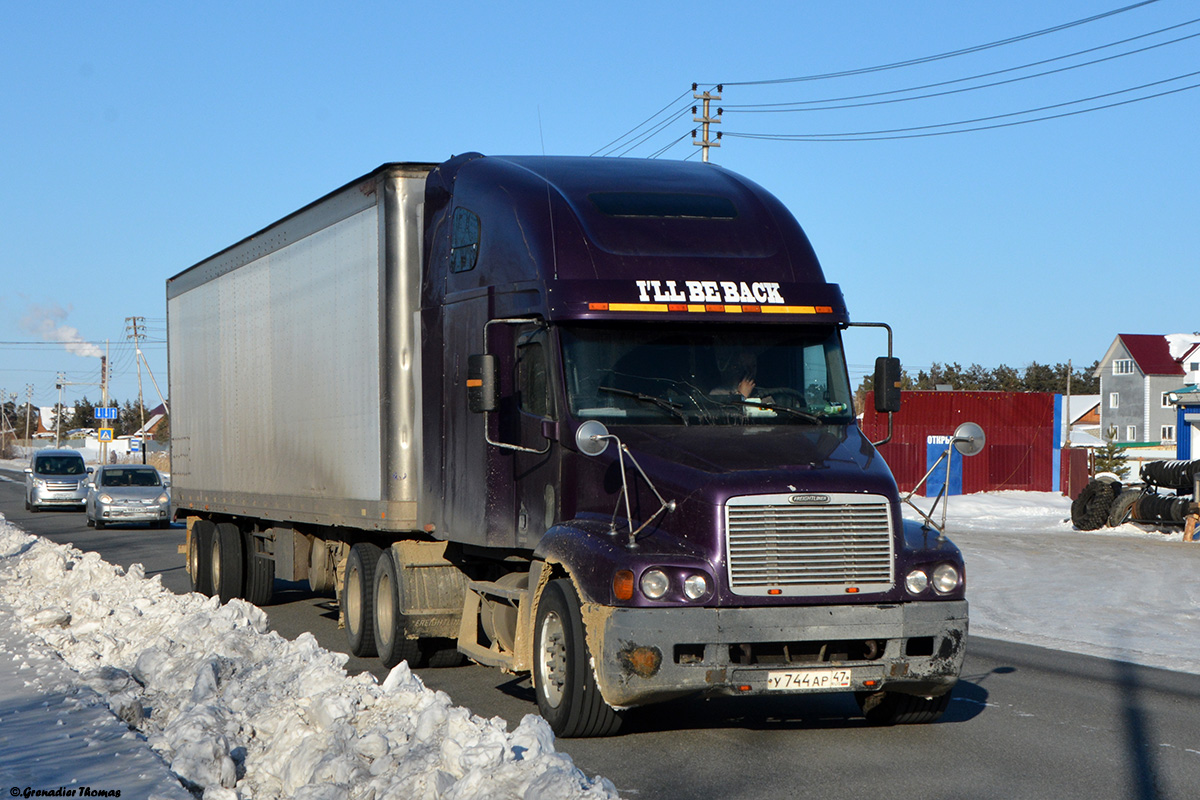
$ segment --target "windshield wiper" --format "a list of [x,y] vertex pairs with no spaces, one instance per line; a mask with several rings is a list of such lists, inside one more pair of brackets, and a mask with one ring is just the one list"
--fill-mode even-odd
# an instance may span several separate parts
[[736,405],[745,407],[760,408],[778,412],[785,412],[817,424],[824,424],[824,416],[820,415],[787,406],[783,406],[759,401],[754,401],[743,399],[729,398],[721,401],[726,404]]
[[609,386],[598,386],[599,390],[633,398],[640,401],[646,402],[673,413],[681,419],[686,426],[687,422],[686,416],[682,411],[682,404],[676,403],[657,396],[632,391]]

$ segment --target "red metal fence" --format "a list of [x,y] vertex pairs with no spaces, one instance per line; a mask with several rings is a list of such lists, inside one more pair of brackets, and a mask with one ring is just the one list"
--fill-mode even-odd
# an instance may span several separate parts
[[[967,493],[1003,490],[1053,491],[1054,485],[1055,394],[1049,393],[1022,393],[943,391],[909,391],[902,393],[902,408],[895,416],[893,439],[878,449],[891,468],[902,491],[910,491],[930,468],[928,436],[950,436],[962,422],[975,422],[984,429],[987,446],[977,455],[962,460],[962,492]],[[868,394],[861,428],[873,440],[883,439],[887,431],[887,416],[874,411],[873,396]]]

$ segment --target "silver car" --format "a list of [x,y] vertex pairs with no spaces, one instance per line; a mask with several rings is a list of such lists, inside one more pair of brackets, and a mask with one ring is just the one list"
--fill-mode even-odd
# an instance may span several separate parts
[[155,467],[142,465],[105,465],[97,468],[88,484],[85,508],[87,524],[99,529],[110,523],[149,523],[154,527],[166,528],[170,523],[170,496],[166,483]]
[[30,461],[30,466],[25,469],[25,509],[35,512],[50,506],[83,506],[87,492],[88,474],[93,470],[86,467],[82,456],[77,450],[61,449],[47,449],[34,452]]

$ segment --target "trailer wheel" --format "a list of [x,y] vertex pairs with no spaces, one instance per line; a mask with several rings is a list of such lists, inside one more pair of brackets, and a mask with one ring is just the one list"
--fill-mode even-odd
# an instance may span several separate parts
[[1125,489],[1117,497],[1110,510],[1106,523],[1111,527],[1118,527],[1130,519],[1135,504],[1142,494],[1142,489]]
[[352,546],[346,563],[344,584],[340,599],[350,651],[356,656],[367,657],[376,655],[376,648],[374,628],[374,579],[381,552],[377,545],[367,542],[360,542]]
[[951,696],[950,692],[930,698],[893,692],[856,692],[856,699],[867,721],[874,725],[888,726],[899,724],[926,724],[936,722],[943,714],[949,704]]
[[400,580],[401,572],[392,551],[388,550],[381,555],[376,566],[373,589],[374,617],[374,639],[377,652],[385,667],[391,668],[406,660],[413,669],[419,666],[422,654],[418,640],[406,636],[406,620],[402,610],[403,587]]
[[212,545],[213,562],[212,567],[212,584],[213,594],[218,596],[223,603],[240,596],[243,582],[244,562],[242,534],[239,528],[233,523],[217,523]]
[[215,533],[215,524],[208,520],[198,520],[193,525],[191,533],[191,541],[188,553],[188,569],[191,581],[192,590],[208,596],[213,595],[212,580],[212,544]]
[[274,572],[274,561],[256,553],[255,535],[250,531],[244,531],[243,538],[245,561],[243,595],[248,602],[260,606],[269,603],[273,594]]
[[1120,489],[1119,485],[1104,480],[1094,479],[1087,484],[1071,505],[1071,521],[1078,530],[1085,531],[1097,530],[1106,524],[1115,494]]
[[577,594],[572,583],[564,578],[548,583],[538,605],[534,637],[534,683],[539,710],[557,735],[568,738],[579,737],[607,736],[618,732],[622,722],[621,714],[605,702],[595,681]]

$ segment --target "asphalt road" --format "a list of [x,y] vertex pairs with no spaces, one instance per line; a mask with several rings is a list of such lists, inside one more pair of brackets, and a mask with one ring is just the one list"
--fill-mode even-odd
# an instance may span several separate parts
[[[634,714],[626,733],[609,739],[558,741],[585,773],[605,775],[627,798],[916,798],[1141,800],[1200,797],[1200,676],[1140,667],[1096,658],[972,637],[961,681],[943,721],[933,725],[872,728],[859,719],[852,699],[839,696],[695,700],[650,707]],[[177,547],[185,537],[181,526],[165,531],[134,526],[96,531],[85,526],[82,513],[63,511],[30,513],[23,510],[21,474],[0,469],[0,514],[29,532],[101,554],[107,561],[125,566],[139,562],[173,591],[188,591],[188,579]],[[527,680],[481,666],[418,671],[427,686],[446,691],[457,703],[484,717],[501,716],[512,726],[535,709]],[[276,582],[276,596],[267,610],[274,628],[289,638],[310,629],[325,648],[346,651],[332,601],[308,593],[306,585]],[[350,657],[348,669],[385,676],[378,662]]]

